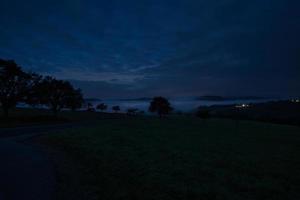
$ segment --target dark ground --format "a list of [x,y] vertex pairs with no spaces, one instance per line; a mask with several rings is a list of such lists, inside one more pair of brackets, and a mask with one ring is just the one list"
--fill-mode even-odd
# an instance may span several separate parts
[[[110,200],[119,199],[127,200],[137,199],[154,200],[159,199],[174,200],[178,199],[241,200],[253,199],[258,200],[273,200],[280,199],[291,200],[300,199],[300,134],[299,127],[278,125],[245,121],[240,121],[220,119],[212,119],[202,120],[197,118],[181,116],[165,119],[132,117],[110,120],[99,120],[97,124],[88,128],[82,128],[62,131],[56,134],[46,135],[40,138],[39,142],[60,153],[53,156],[59,176],[58,199],[66,199],[70,196],[73,200],[94,199],[106,199]],[[62,161],[60,155],[65,155],[68,159]]]
[[68,124],[64,125],[52,125],[31,127],[11,128],[0,129],[0,178],[0,200],[45,200],[49,200],[53,199],[56,185],[56,180],[53,165],[47,154],[43,149],[24,143],[27,140],[38,135],[74,127],[74,125]]
[[33,139],[45,134],[53,134],[60,131],[68,129],[76,129],[80,127],[88,127],[95,124],[95,120],[119,118],[119,115],[110,115],[98,113],[78,112],[61,112],[58,118],[52,116],[52,113],[46,110],[28,109],[15,109],[11,114],[9,119],[1,119],[0,124],[0,200],[47,200],[56,199],[55,191],[57,186],[56,173],[53,161],[49,155],[49,151],[44,146],[36,145],[36,143],[32,143]]
[[203,120],[190,116],[173,116],[163,119],[158,119],[154,117],[128,116],[121,114],[111,114],[84,112],[62,112],[58,118],[52,118],[51,113],[39,110],[21,109],[15,110],[12,116],[12,123],[8,124],[0,120],[0,132],[0,200],[7,199],[26,199],[30,200],[39,199],[71,199],[75,200],[92,199],[190,199],[236,199],[240,200],[257,199],[300,199],[300,170],[299,128],[294,126],[287,126],[238,120],[236,119],[250,119],[241,114],[259,114],[258,120],[264,121],[261,116],[272,112],[277,119],[282,123],[286,120],[297,119],[297,108],[293,104],[290,108],[282,109],[288,104],[277,104],[255,105],[243,110],[237,110],[233,107],[213,107],[212,114],[224,117],[233,118],[235,120],[217,119],[209,119]]

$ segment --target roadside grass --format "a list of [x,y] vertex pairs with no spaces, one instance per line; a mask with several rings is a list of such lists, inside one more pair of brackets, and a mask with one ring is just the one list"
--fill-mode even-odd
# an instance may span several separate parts
[[207,200],[216,199],[240,200],[253,199],[294,199],[300,199],[300,128],[291,126],[275,125],[255,122],[243,121],[238,122],[227,120],[212,119],[205,121],[190,117],[177,117],[166,119],[158,119],[150,117],[131,117],[121,119],[99,120],[94,127],[62,131],[58,133],[42,136],[39,141],[67,156],[65,160],[61,160],[57,163],[57,167],[59,180],[58,199],[106,199],[113,200],[117,199],[130,200],[141,199],[148,200],[203,199]]
[[77,122],[85,122],[103,119],[119,118],[123,116],[122,114],[108,113],[93,112],[83,111],[63,111],[59,112],[57,116],[53,115],[52,111],[46,109],[24,108],[17,108],[10,111],[9,116],[7,119],[0,115],[0,128],[19,127],[26,126],[39,125],[56,124],[60,123]]

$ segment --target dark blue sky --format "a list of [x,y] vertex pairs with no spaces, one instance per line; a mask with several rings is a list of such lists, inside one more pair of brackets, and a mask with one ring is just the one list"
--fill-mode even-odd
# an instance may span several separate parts
[[300,2],[296,0],[254,0],[248,1],[232,0],[95,0],[0,0],[0,58],[14,59],[27,70],[52,75],[58,78],[70,80],[77,86],[82,88],[87,97],[135,97],[159,95],[172,96],[223,95],[296,96],[300,94]]

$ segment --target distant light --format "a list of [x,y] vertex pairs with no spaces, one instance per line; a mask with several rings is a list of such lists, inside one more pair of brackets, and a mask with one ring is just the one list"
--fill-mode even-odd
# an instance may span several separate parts
[[300,103],[300,99],[292,99],[291,102],[296,103]]
[[237,105],[234,107],[239,108],[248,108],[250,106],[247,104],[240,104],[242,105]]

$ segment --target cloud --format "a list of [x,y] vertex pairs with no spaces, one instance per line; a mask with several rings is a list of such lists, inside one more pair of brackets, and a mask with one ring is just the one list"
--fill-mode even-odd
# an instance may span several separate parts
[[106,72],[101,72],[88,70],[83,68],[67,68],[69,69],[62,68],[61,70],[53,73],[43,73],[46,75],[50,75],[55,77],[59,79],[63,79],[81,81],[100,82],[104,82],[113,84],[117,83],[118,84],[135,84],[140,80],[144,78],[144,76],[142,75],[133,74],[129,73]]

